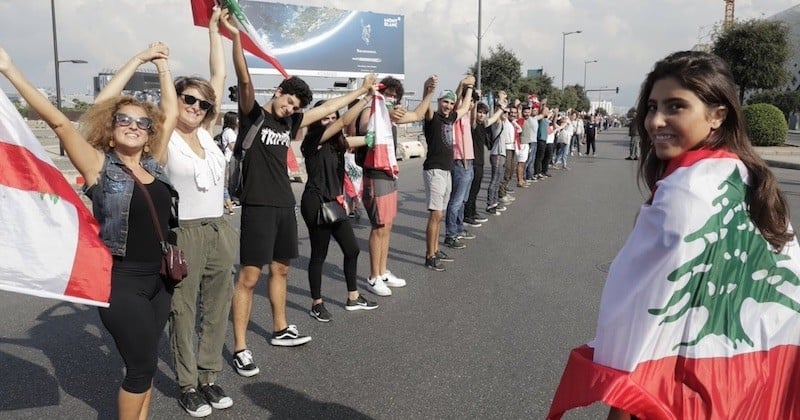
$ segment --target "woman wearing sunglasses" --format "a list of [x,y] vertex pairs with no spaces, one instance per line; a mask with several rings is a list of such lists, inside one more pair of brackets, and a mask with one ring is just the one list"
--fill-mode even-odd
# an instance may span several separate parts
[[[28,103],[53,129],[63,145],[72,163],[85,179],[85,193],[92,201],[94,215],[100,225],[100,236],[113,254],[110,306],[99,310],[101,321],[113,337],[126,369],[117,400],[120,419],[147,418],[152,389],[152,379],[157,367],[159,339],[169,315],[171,292],[160,277],[161,249],[156,229],[160,229],[165,237],[170,223],[178,221],[170,213],[178,197],[153,154],[163,148],[174,125],[177,103],[167,63],[168,48],[160,43],[155,43],[129,61],[123,68],[132,71],[148,61],[156,64],[162,89],[162,109],[128,96],[111,95],[105,90],[98,96],[95,105],[83,116],[83,133],[79,133],[69,120],[28,82],[15,66],[6,52],[0,48],[0,72],[9,80]],[[152,197],[158,220],[158,226],[154,226],[144,190]],[[126,84],[116,76],[109,83],[111,91]]]
[[[188,276],[174,288],[170,316],[170,338],[178,384],[181,390],[179,404],[193,417],[204,417],[211,414],[212,408],[223,409],[232,406],[233,402],[216,382],[217,374],[223,369],[222,352],[233,291],[232,272],[238,235],[232,227],[223,217],[226,161],[224,155],[214,141],[211,132],[218,115],[225,77],[225,63],[221,37],[218,30],[220,16],[227,16],[227,11],[215,7],[209,23],[210,59],[211,82],[198,77],[178,77],[174,82],[178,112],[167,119],[171,124],[167,142],[155,154],[181,198],[178,210],[179,226],[171,230],[177,246],[184,252],[188,266]],[[124,78],[133,77],[136,68],[124,68]],[[196,325],[198,305],[202,312],[199,332]],[[119,93],[124,88],[123,84],[114,86]]]

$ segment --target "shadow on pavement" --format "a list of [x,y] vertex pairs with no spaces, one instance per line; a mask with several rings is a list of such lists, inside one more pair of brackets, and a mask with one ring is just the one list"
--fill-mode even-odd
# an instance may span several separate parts
[[37,324],[29,330],[30,339],[0,338],[0,343],[20,346],[41,351],[49,360],[55,372],[49,373],[47,368],[5,353],[0,353],[0,361],[2,365],[3,379],[0,383],[0,411],[60,405],[59,388],[63,389],[66,393],[82,401],[98,412],[98,418],[113,418],[116,414],[115,402],[121,376],[120,360],[113,342],[100,323],[95,308],[63,302],[50,308],[37,317]]
[[352,408],[339,404],[312,400],[306,394],[272,383],[262,382],[243,386],[243,392],[255,405],[269,411],[272,418],[285,419],[338,419],[361,420],[371,419],[372,418]]

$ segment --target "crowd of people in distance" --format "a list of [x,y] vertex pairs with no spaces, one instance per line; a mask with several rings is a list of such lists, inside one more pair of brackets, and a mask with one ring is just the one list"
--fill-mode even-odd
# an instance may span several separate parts
[[[268,341],[272,346],[295,347],[312,341],[287,319],[287,281],[292,260],[299,256],[296,202],[287,173],[287,152],[292,140],[304,129],[301,151],[309,174],[298,212],[308,228],[311,251],[307,269],[310,296],[309,315],[323,324],[333,319],[322,297],[323,268],[332,237],[343,251],[347,311],[374,310],[380,305],[359,290],[357,262],[360,252],[349,216],[365,213],[370,222],[366,290],[382,298],[409,283],[389,269],[392,229],[398,206],[397,126],[421,121],[428,149],[423,168],[427,217],[424,267],[441,273],[455,258],[439,248],[462,249],[477,236],[464,227],[477,228],[505,211],[515,200],[514,194],[549,179],[555,170],[568,171],[573,156],[596,156],[597,133],[607,118],[549,106],[547,100],[511,101],[504,92],[498,92],[495,110],[482,103],[474,75],[465,76],[453,90],[438,90],[438,78],[434,75],[425,80],[420,103],[412,110],[401,106],[405,88],[399,79],[366,75],[359,87],[343,95],[314,103],[308,83],[297,77],[285,78],[265,104],[257,101],[239,30],[226,9],[215,8],[209,22],[209,77],[172,77],[169,47],[157,41],[135,55],[119,69],[83,117],[80,131],[29,83],[0,46],[0,70],[32,108],[53,128],[72,162],[86,181],[85,190],[100,228],[100,236],[113,255],[110,306],[98,312],[126,366],[117,401],[120,419],[148,418],[161,333],[167,325],[181,407],[192,417],[204,417],[235,404],[218,382],[229,316],[233,326],[232,367],[240,376],[251,377],[261,372],[246,335],[262,270],[267,270],[272,326]],[[757,194],[767,202],[752,219],[773,247],[780,251],[794,236],[787,226],[788,209],[771,174],[743,140],[743,128],[730,120],[740,115],[737,102],[712,102],[666,70],[662,75],[650,75],[638,108],[639,116],[630,127],[630,160],[640,160],[640,176],[653,193],[647,204],[661,198],[656,188],[669,163],[686,152],[705,147],[724,148],[744,162]],[[212,133],[219,116],[226,71],[221,26],[232,39],[232,61],[238,84],[238,113],[224,114],[222,134],[216,140]],[[121,95],[138,67],[154,64],[160,81],[160,105]],[[189,275],[178,284],[166,283],[159,273],[162,254],[161,235],[185,252]],[[487,153],[490,167],[484,214],[478,211]],[[238,233],[224,216],[241,207],[241,223]],[[689,59],[714,61],[708,53],[689,53]],[[668,123],[676,127],[669,135],[655,136]],[[612,409],[611,418],[630,418],[624,410]],[[673,90],[686,97],[675,111]],[[230,189],[241,178],[240,192]]]

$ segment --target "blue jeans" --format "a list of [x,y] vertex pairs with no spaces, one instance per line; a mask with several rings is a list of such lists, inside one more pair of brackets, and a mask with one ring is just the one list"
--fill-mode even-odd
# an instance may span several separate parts
[[567,157],[570,151],[570,148],[568,144],[558,144],[559,147],[557,153],[555,164],[562,163],[566,168],[567,158]]
[[524,172],[525,179],[533,179],[535,172],[535,159],[537,151],[538,145],[539,144],[535,141],[529,143],[530,150],[527,161],[525,167],[525,174]]
[[503,178],[505,169],[505,163],[506,159],[505,155],[490,155],[490,163],[492,167],[491,178],[488,186],[487,207],[488,208],[496,207],[498,203],[498,195],[500,184]]
[[455,160],[452,172],[452,192],[447,206],[445,223],[446,225],[445,237],[454,237],[463,230],[464,209],[472,182],[473,176],[473,160],[468,160],[464,161],[460,160]]

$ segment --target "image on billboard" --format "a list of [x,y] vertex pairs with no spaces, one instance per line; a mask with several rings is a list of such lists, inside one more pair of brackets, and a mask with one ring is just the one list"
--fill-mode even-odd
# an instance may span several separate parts
[[[304,6],[255,0],[240,0],[239,4],[249,20],[269,46],[271,53],[291,75],[331,77],[359,77],[364,74],[373,72],[382,75],[390,75],[402,79],[404,75],[404,16],[361,11],[352,11],[323,7]],[[280,74],[272,67],[257,57],[247,54],[248,66],[253,74]]]

